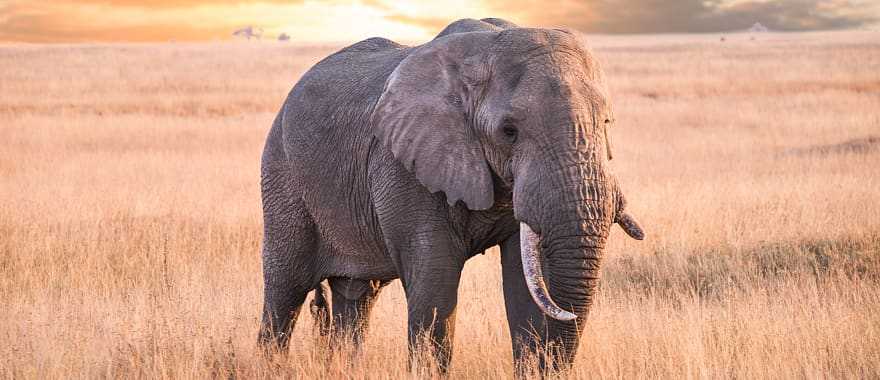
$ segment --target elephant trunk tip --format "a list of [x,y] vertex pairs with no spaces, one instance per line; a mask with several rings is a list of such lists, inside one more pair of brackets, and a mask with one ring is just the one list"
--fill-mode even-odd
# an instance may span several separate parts
[[[615,215],[614,223],[618,224],[627,234],[627,235],[636,240],[643,240],[645,236],[645,233],[635,218],[625,211],[626,207],[626,199],[621,192],[619,188],[616,189],[618,195],[617,202],[617,209]],[[615,180],[615,182],[615,188],[617,185]]]
[[642,229],[632,216],[626,213],[620,213],[617,217],[615,222],[620,225],[623,230],[632,238],[638,240],[643,240],[645,236],[644,232]]

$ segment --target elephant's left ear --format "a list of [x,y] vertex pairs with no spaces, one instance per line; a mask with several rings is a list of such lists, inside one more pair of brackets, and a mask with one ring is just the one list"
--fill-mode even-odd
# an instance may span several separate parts
[[470,104],[475,81],[473,77],[466,77],[471,70],[474,57],[481,54],[496,34],[492,32],[475,32],[450,35],[437,39],[417,48],[401,62],[388,79],[371,117],[371,127],[374,135],[391,150],[395,158],[409,170],[432,192],[443,191],[450,206],[460,199],[472,210],[490,209],[494,202],[492,176],[478,137],[470,125],[466,106]]

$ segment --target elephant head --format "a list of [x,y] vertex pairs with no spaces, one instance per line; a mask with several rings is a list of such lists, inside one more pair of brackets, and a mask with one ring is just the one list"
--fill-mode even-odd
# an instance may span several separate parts
[[568,31],[518,28],[499,31],[485,31],[447,35],[414,49],[392,73],[372,115],[373,132],[430,191],[444,191],[450,206],[460,200],[473,211],[493,208],[496,194],[512,192],[513,213],[520,225],[522,265],[526,283],[536,305],[551,319],[547,321],[571,362],[599,275],[599,264],[611,225],[618,222],[632,238],[641,239],[644,233],[624,210],[625,202],[617,181],[606,167],[612,153],[607,131],[614,122],[602,72],[596,60],[577,35]]

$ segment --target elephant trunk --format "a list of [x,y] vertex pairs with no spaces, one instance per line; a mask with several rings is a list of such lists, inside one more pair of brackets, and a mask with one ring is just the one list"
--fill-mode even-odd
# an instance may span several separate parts
[[625,212],[625,201],[616,179],[604,166],[603,152],[598,145],[585,150],[578,146],[567,151],[558,146],[544,151],[557,152],[548,159],[536,159],[519,161],[515,171],[513,195],[514,214],[520,225],[520,255],[525,284],[536,306],[547,317],[531,321],[537,335],[535,349],[547,350],[553,366],[566,367],[570,365],[578,347],[580,334],[583,330],[599,279],[600,263],[612,224],[619,223],[632,238],[641,239],[644,235],[635,220]]
[[525,221],[520,224],[520,251],[525,282],[536,305],[546,316],[544,347],[555,359],[551,365],[563,369],[571,364],[578,347],[580,334],[583,330],[588,312],[595,296],[595,289],[599,280],[600,263],[611,224],[617,223],[633,238],[642,239],[644,234],[636,222],[625,210],[625,201],[613,176],[607,176],[605,181],[586,181],[583,186],[585,197],[575,196],[572,201],[558,203],[562,205],[569,203],[574,213],[558,212],[562,217],[544,219],[543,227],[537,234]]
[[[521,257],[526,285],[534,301],[544,314],[558,321],[571,321],[576,319],[577,315],[560,307],[551,296],[547,286],[547,282],[558,284],[562,289],[556,293],[558,297],[573,298],[565,295],[584,295],[583,299],[570,299],[570,306],[581,306],[585,310],[589,305],[589,299],[598,277],[599,263],[607,234],[607,229],[603,220],[610,217],[613,222],[619,224],[630,237],[642,241],[644,234],[635,219],[625,212],[625,200],[616,185],[616,181],[612,181],[613,204],[612,215],[604,215],[603,210],[585,202],[580,206],[586,210],[582,215],[593,216],[592,220],[579,220],[575,228],[556,228],[553,235],[545,240],[543,245],[547,249],[542,249],[541,237],[525,223],[520,223],[520,237]],[[544,259],[552,256],[546,265],[552,269],[549,281],[544,276]]]
[[595,296],[595,289],[599,279],[600,261],[603,253],[605,237],[601,233],[595,234],[590,231],[607,230],[608,222],[581,221],[577,223],[568,222],[572,228],[545,229],[541,237],[523,222],[520,232],[523,270],[528,288],[536,305],[547,316],[542,330],[544,335],[541,349],[555,359],[546,364],[541,357],[542,367],[548,364],[558,369],[567,368],[571,363],[578,347],[580,334],[584,327],[590,307]]

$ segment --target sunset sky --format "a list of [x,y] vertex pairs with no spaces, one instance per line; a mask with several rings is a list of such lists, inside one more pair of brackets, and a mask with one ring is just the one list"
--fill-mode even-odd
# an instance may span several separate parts
[[379,35],[400,40],[422,40],[430,37],[451,21],[460,18],[503,17],[521,25],[542,26],[565,26],[591,33],[657,33],[714,32],[746,29],[757,21],[774,30],[810,30],[864,28],[876,29],[880,18],[880,0],[631,0],[555,1],[494,0],[418,2],[375,0],[353,1],[137,0],[0,0],[0,41],[51,42],[207,40],[229,39],[235,29],[248,25],[261,26],[269,39],[285,32],[297,41],[351,41]]

